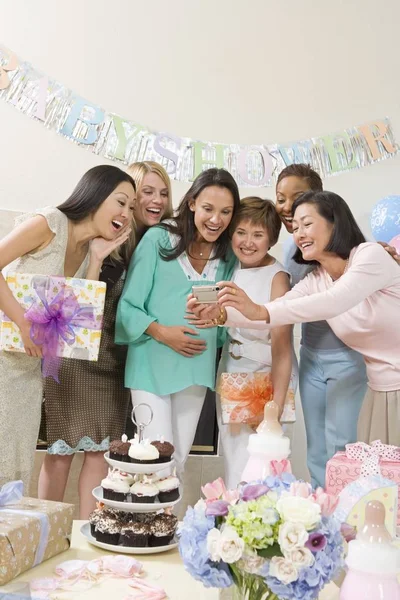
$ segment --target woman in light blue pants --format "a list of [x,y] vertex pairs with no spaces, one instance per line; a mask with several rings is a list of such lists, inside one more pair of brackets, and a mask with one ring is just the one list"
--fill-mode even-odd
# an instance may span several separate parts
[[[299,386],[307,436],[307,461],[313,486],[324,486],[326,463],[338,450],[343,450],[346,444],[356,442],[358,416],[367,388],[366,370],[362,356],[345,345],[336,336],[326,322],[321,322],[302,324],[299,372]],[[278,176],[276,208],[288,232],[292,234],[292,221],[291,210],[294,202],[304,191],[322,191],[322,181],[318,174],[307,165],[295,164],[285,168]],[[292,259],[296,247],[292,239],[288,239],[284,247],[284,265],[291,275],[291,284],[295,285],[312,270],[313,266],[296,264]]]
[[307,461],[313,485],[324,486],[326,463],[336,452],[343,449],[347,443],[355,442],[357,438],[357,424],[359,412],[367,387],[366,382],[365,365],[361,355],[345,346],[334,350],[327,350],[315,349],[302,345],[300,351],[299,386],[307,436]]

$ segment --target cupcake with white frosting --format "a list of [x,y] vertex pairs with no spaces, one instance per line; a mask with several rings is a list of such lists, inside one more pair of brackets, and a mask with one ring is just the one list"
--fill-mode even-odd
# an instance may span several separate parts
[[130,462],[134,463],[143,464],[151,464],[159,462],[159,452],[155,446],[151,445],[148,440],[142,440],[140,443],[136,437],[133,440],[129,449],[129,454]]
[[109,472],[108,476],[100,482],[103,489],[103,498],[115,501],[124,502],[129,501],[130,485],[126,480],[122,479],[112,472]]
[[131,501],[134,503],[154,503],[156,498],[158,494],[158,489],[156,485],[149,480],[144,479],[133,484],[130,489],[131,497]]
[[170,502],[179,499],[179,488],[180,482],[178,478],[174,475],[169,476],[159,480],[155,482],[156,487],[157,485],[159,501],[162,502]]

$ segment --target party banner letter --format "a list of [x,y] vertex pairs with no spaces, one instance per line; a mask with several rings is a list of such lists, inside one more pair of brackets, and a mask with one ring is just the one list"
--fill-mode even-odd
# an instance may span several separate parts
[[[351,148],[351,139],[345,130],[339,134],[335,135],[330,135],[319,138],[323,143],[328,154],[331,168],[330,172],[334,173],[349,169],[353,169],[357,167],[354,153]],[[345,141],[347,141],[348,145],[351,150],[351,154],[349,156],[346,151]],[[342,160],[338,160],[340,156]]]
[[[242,148],[239,153],[238,158],[238,172],[242,180],[247,184],[253,186],[261,186],[266,185],[272,174],[273,170],[273,165],[271,157],[268,152],[260,148],[250,148]],[[252,152],[256,152],[259,153],[263,164],[264,173],[261,179],[252,179],[248,176],[247,161],[247,155]]]
[[45,121],[45,116],[47,96],[48,83],[48,79],[45,75],[37,82],[38,88],[37,104],[33,115],[41,121]]
[[153,147],[156,152],[161,156],[170,160],[173,164],[172,170],[168,170],[169,175],[173,175],[176,171],[178,160],[179,157],[177,153],[170,150],[164,147],[161,142],[165,140],[174,142],[178,151],[180,150],[182,141],[179,137],[171,134],[163,133],[158,133],[155,139]]
[[279,146],[279,151],[286,166],[293,164],[304,163],[311,163],[310,148],[312,144],[310,140],[305,140],[298,143],[294,143],[290,146]]
[[125,157],[126,148],[129,141],[138,135],[141,131],[145,131],[145,128],[138,124],[129,122],[136,127],[134,133],[127,137],[124,129],[123,124],[126,120],[115,114],[112,114],[112,120],[114,125],[118,140],[118,145],[114,155],[115,158],[124,161]]
[[379,141],[390,155],[396,153],[396,149],[389,140],[385,137],[388,132],[388,125],[381,121],[376,121],[370,124],[357,127],[367,141],[373,160],[378,160],[382,157],[382,153],[378,145]]
[[8,62],[2,66],[0,64],[0,90],[5,89],[10,86],[10,81],[7,72],[15,70],[18,66],[18,59],[14,53],[6,48],[0,45],[0,52],[8,57]]
[[[205,142],[193,142],[194,172],[192,181],[203,171],[203,165],[206,164],[208,169],[209,168],[215,167],[220,168],[224,168],[224,150],[225,146],[221,144],[210,145]],[[208,151],[208,153],[213,149],[215,154],[215,159],[203,157],[203,151],[204,149]]]
[[[77,97],[74,103],[71,107],[69,115],[62,128],[60,133],[80,143],[88,145],[94,144],[97,140],[98,136],[95,126],[101,124],[104,118],[104,111],[99,107],[90,103],[81,97]],[[80,121],[87,125],[87,132],[85,137],[77,137],[74,133],[75,127],[79,121]],[[83,111],[88,108],[91,109],[94,114],[90,118],[82,115]]]

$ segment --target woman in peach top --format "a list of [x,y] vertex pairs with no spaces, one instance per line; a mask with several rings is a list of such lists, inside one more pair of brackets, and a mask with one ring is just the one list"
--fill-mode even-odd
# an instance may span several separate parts
[[400,312],[400,270],[398,265],[378,243],[367,243],[348,206],[342,198],[331,192],[307,192],[294,202],[293,209],[293,231],[297,249],[295,256],[297,262],[317,263],[321,266],[308,275],[283,297],[265,305],[258,305],[251,301],[242,290],[230,282],[221,282],[222,289],[219,294],[219,302],[226,310],[222,316],[215,314],[215,307],[201,308],[192,298],[187,305],[200,319],[216,318],[219,325],[258,328],[279,326],[308,321],[327,320],[335,334],[347,345],[362,354],[366,363],[369,388],[363,403],[358,423],[358,439],[367,443],[379,438],[383,442],[400,446],[400,330],[398,323]]

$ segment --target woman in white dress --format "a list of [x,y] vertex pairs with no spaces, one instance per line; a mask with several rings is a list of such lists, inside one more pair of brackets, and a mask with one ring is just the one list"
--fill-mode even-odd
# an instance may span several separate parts
[[[225,480],[229,489],[235,488],[239,482],[248,457],[247,450],[248,438],[262,419],[264,404],[272,399],[279,405],[281,421],[294,421],[294,395],[297,382],[297,362],[293,354],[291,325],[269,331],[235,328],[228,328],[228,336],[223,348],[217,376],[217,413],[222,453],[224,457]],[[272,202],[256,197],[242,199],[239,211],[232,225],[232,248],[239,262],[234,272],[232,281],[242,288],[256,302],[267,302],[282,296],[290,289],[288,274],[280,263],[268,252],[277,241],[281,227],[281,221]]]

